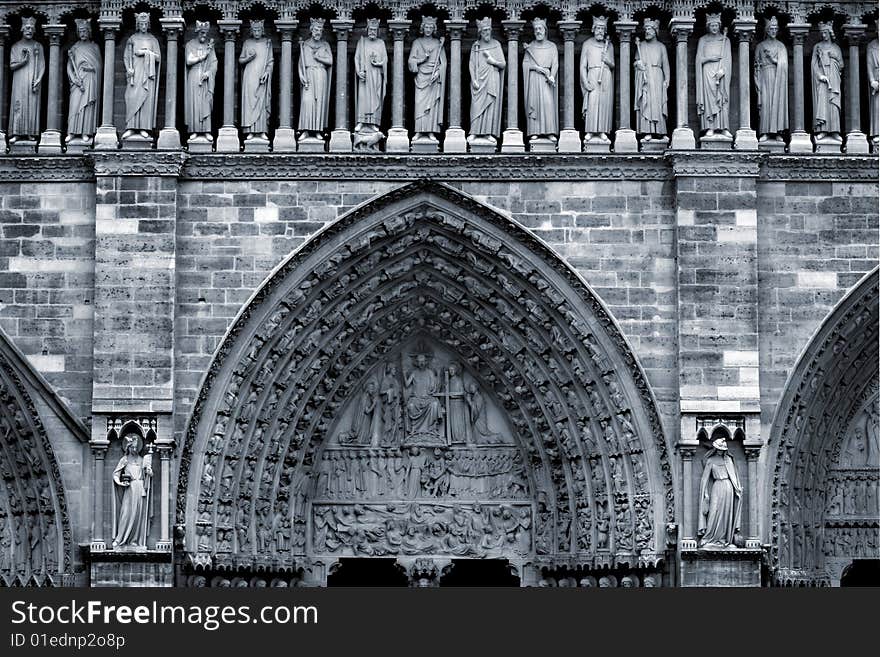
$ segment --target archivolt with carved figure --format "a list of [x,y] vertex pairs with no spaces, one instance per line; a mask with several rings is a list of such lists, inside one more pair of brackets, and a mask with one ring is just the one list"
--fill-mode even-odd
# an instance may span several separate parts
[[655,563],[665,550],[665,523],[674,520],[672,476],[662,429],[645,378],[611,317],[577,275],[523,228],[448,187],[417,182],[357,209],[309,242],[277,271],[242,312],[215,358],[187,432],[177,513],[186,530],[186,550],[201,563],[230,564],[264,558],[283,562],[308,555],[502,555],[519,562],[567,557],[598,564]]

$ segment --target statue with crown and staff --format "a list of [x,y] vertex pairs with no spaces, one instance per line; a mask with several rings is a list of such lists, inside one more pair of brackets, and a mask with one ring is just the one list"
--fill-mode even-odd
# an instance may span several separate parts
[[102,70],[102,59],[99,46],[91,38],[91,27],[89,19],[75,19],[78,40],[68,49],[67,75],[70,87],[67,142],[68,148],[77,145],[84,147],[91,145],[97,126],[97,116]]
[[[245,134],[245,148],[258,146],[262,149],[268,149],[268,130],[271,111],[271,87],[274,64],[274,57],[271,40],[265,35],[264,21],[260,19],[250,21],[251,36],[244,42],[238,64],[243,66],[241,92],[241,127]],[[259,142],[252,145],[248,142]]]
[[421,20],[421,36],[413,41],[408,62],[410,72],[414,74],[414,107],[415,133],[413,139],[414,150],[420,150],[422,143],[431,151],[437,151],[443,118],[447,64],[447,60],[443,46],[444,40],[435,36],[437,28],[437,17],[426,15]]
[[195,26],[195,37],[185,44],[185,55],[186,77],[184,100],[186,125],[190,134],[189,143],[191,148],[197,144],[209,145],[213,139],[211,134],[214,91],[218,62],[213,39],[209,38],[210,22],[197,20]]
[[298,124],[300,150],[324,150],[324,140],[323,135],[328,125],[328,118],[330,98],[330,82],[333,57],[331,46],[323,37],[325,19],[312,17],[310,21],[310,38],[300,41],[300,54],[298,70],[301,88]]
[[703,141],[732,142],[733,136],[730,130],[729,110],[730,106],[730,81],[732,70],[731,44],[729,38],[721,30],[721,14],[707,14],[706,19],[707,33],[698,40],[695,58],[696,74],[695,80],[697,112],[700,118]]
[[582,47],[580,61],[580,81],[583,98],[582,112],[585,125],[584,149],[588,150],[593,142],[609,151],[611,141],[609,135],[612,128],[614,101],[614,49],[607,34],[607,16],[594,16],[592,24],[592,36],[585,41]]
[[765,38],[755,47],[754,64],[754,79],[756,87],[759,118],[759,143],[776,142],[780,147],[784,144],[782,134],[789,130],[788,107],[788,56],[786,46],[777,39],[779,27],[778,20],[774,15],[765,21]]
[[378,144],[385,138],[380,129],[387,85],[387,70],[388,58],[385,43],[378,37],[380,21],[378,18],[368,18],[366,34],[361,36],[356,47],[354,63],[355,73],[355,106],[356,122],[352,147],[356,150],[378,150]]
[[880,97],[880,49],[878,49],[878,38],[875,37],[866,47],[866,65],[869,84],[868,95],[869,103],[869,131],[868,136],[872,146],[873,152],[877,153],[878,143],[878,136],[880,132]]
[[844,66],[844,59],[841,49],[834,41],[833,25],[829,22],[819,22],[819,29],[821,39],[813,48],[811,63],[813,111],[813,125],[817,147],[830,144],[832,150],[838,150],[843,141],[841,135],[842,78]]
[[642,147],[650,149],[664,149],[668,143],[667,128],[668,107],[667,100],[668,96],[667,92],[670,80],[670,68],[666,47],[656,39],[660,21],[646,17],[643,22],[644,42],[636,37],[636,58],[634,62],[634,107],[636,114],[636,132],[642,134]]
[[492,19],[488,17],[477,20],[478,39],[472,44],[469,60],[469,68],[471,84],[470,133],[467,140],[472,150],[495,151],[501,131],[501,124],[504,84],[503,78],[506,62],[501,44],[492,37]]
[[555,150],[559,130],[558,87],[559,54],[556,44],[547,39],[547,21],[542,18],[535,18],[532,22],[535,40],[525,45],[522,64],[526,121],[526,134],[530,142],[530,150]]
[[113,472],[112,477],[114,491],[111,497],[113,522],[113,549],[131,547],[145,549],[152,512],[151,482],[153,474],[152,467],[152,445],[144,456],[140,454],[143,442],[139,434],[131,432],[122,437],[123,454]]
[[41,88],[46,65],[44,51],[42,45],[34,39],[36,31],[36,18],[23,16],[21,26],[22,38],[10,48],[10,67],[12,71],[11,95],[9,113],[9,140],[11,144],[19,141],[36,142],[40,133]]
[[161,56],[160,46],[156,37],[149,33],[150,15],[146,11],[135,14],[136,32],[129,37],[124,48],[124,62],[127,83],[125,89],[126,128],[122,136],[123,140],[148,142],[152,140],[152,132],[156,126]]

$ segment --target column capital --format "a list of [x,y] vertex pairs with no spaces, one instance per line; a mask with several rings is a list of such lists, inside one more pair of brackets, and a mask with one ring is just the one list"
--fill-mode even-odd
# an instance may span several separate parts
[[670,31],[678,42],[687,41],[694,29],[695,19],[691,18],[676,17],[670,20],[669,27]]
[[102,17],[98,19],[99,29],[103,32],[105,40],[114,39],[121,26],[121,19],[118,17]]
[[733,23],[732,27],[739,41],[751,41],[756,31],[757,21],[753,19],[736,19]]
[[234,40],[238,33],[241,25],[241,20],[221,20],[217,22],[219,30],[223,33],[225,41]]
[[185,28],[185,24],[183,19],[179,17],[173,17],[171,18],[161,18],[160,22],[163,31],[168,39],[172,39],[176,40],[179,35],[182,34]]
[[110,444],[109,440],[102,439],[100,440],[91,440],[89,444],[92,451],[95,455],[102,457],[106,454]]
[[638,23],[635,21],[625,19],[621,19],[614,22],[613,24],[621,42],[630,40],[632,35],[638,27]]
[[581,27],[581,23],[578,21],[571,20],[573,21],[561,21],[556,25],[562,34],[565,41],[574,41]]
[[451,40],[460,40],[464,31],[467,27],[468,23],[466,20],[457,20],[451,19],[444,21],[444,24]]
[[353,29],[355,22],[349,19],[334,19],[330,21],[330,23],[333,30],[338,39],[343,39],[347,40],[349,32]]
[[404,40],[412,23],[413,22],[409,20],[396,19],[388,21],[387,25],[392,34],[394,41],[400,41]]
[[295,32],[298,26],[298,20],[279,20],[275,22],[275,26],[280,33],[282,41],[292,41]]
[[510,19],[501,21],[506,36],[508,40],[518,40],[522,30],[525,24],[525,20],[515,19]]
[[867,25],[863,24],[857,24],[847,23],[841,27],[846,38],[850,43],[851,46],[858,46],[867,29]]
[[794,43],[798,45],[802,45],[807,34],[808,34],[812,27],[809,23],[790,23],[787,28],[792,37]]
[[65,24],[48,24],[42,27],[43,31],[49,38],[50,45],[60,45],[60,42],[66,28]]
[[0,24],[0,40],[4,39],[9,35],[10,31],[10,26],[7,24]]

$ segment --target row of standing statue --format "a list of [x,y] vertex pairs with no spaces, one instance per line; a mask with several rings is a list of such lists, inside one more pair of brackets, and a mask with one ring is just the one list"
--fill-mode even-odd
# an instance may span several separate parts
[[[493,36],[491,18],[477,20],[478,40],[473,43],[468,63],[470,78],[470,128],[467,140],[472,150],[494,151],[501,133],[506,60],[503,47]],[[703,139],[732,141],[730,119],[731,45],[719,13],[707,15],[707,33],[699,39],[696,54],[696,107]],[[547,22],[539,17],[533,21],[534,40],[524,46],[522,66],[526,135],[533,143],[555,144],[559,137],[559,57],[557,45],[547,39]],[[159,42],[150,32],[149,13],[138,13],[135,33],[125,42],[123,59],[126,73],[124,140],[151,142],[157,119],[161,57]],[[407,63],[414,80],[414,151],[419,144],[435,150],[444,125],[447,67],[443,38],[437,37],[437,18],[423,16],[420,36],[413,41]],[[597,16],[592,21],[592,36],[583,43],[578,76],[583,96],[584,144],[611,145],[614,102],[615,59],[605,17]],[[668,143],[668,88],[672,77],[666,48],[657,38],[659,22],[649,18],[643,21],[644,39],[635,38],[634,103],[637,131],[646,142]],[[388,57],[384,40],[379,39],[379,19],[368,19],[366,33],[359,39],[354,57],[355,149],[377,150],[385,137],[381,130],[388,78]],[[325,20],[312,18],[309,38],[301,41],[298,70],[301,89],[298,120],[299,142],[323,151],[328,122],[333,51],[324,38]],[[272,104],[273,49],[262,20],[253,20],[237,61],[241,67],[240,125],[246,140],[268,143]],[[760,142],[781,142],[789,127],[788,94],[788,51],[777,38],[779,23],[774,16],[766,21],[765,38],[754,50],[754,80],[758,102]],[[97,128],[102,62],[100,50],[92,40],[89,20],[77,19],[78,42],[69,49],[66,70],[70,88],[67,143],[90,145]],[[9,116],[10,143],[39,139],[41,86],[46,67],[42,45],[35,40],[36,19],[22,19],[22,38],[11,48],[12,89]],[[218,62],[208,22],[196,21],[194,37],[185,46],[184,116],[191,143],[211,144],[214,93]],[[821,38],[811,53],[813,130],[817,142],[842,142],[841,116],[844,58],[830,23],[819,23]],[[871,137],[878,135],[878,42],[876,38],[867,46]]]

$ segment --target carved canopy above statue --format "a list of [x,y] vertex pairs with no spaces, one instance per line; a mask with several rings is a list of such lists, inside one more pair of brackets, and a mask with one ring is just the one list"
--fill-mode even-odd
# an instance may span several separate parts
[[0,585],[54,586],[64,584],[64,575],[71,574],[71,555],[72,543],[65,494],[58,465],[45,429],[22,379],[33,377],[26,362],[4,337],[0,334]]
[[673,486],[667,448],[652,396],[641,370],[613,319],[583,281],[541,242],[517,224],[447,186],[426,182],[411,184],[355,210],[310,240],[273,274],[239,316],[221,346],[203,386],[185,440],[177,507],[178,522],[186,527],[185,549],[204,563],[286,563],[310,555],[369,556],[414,555],[503,556],[520,560],[567,559],[596,564],[655,562],[665,549],[665,524],[674,520]]
[[823,583],[839,578],[839,570],[854,558],[880,555],[880,513],[877,496],[880,473],[880,437],[878,431],[878,270],[874,270],[859,283],[827,318],[802,355],[794,371],[776,413],[768,448],[775,462],[768,468],[768,491],[772,496],[772,528],[773,556],[777,581]]

